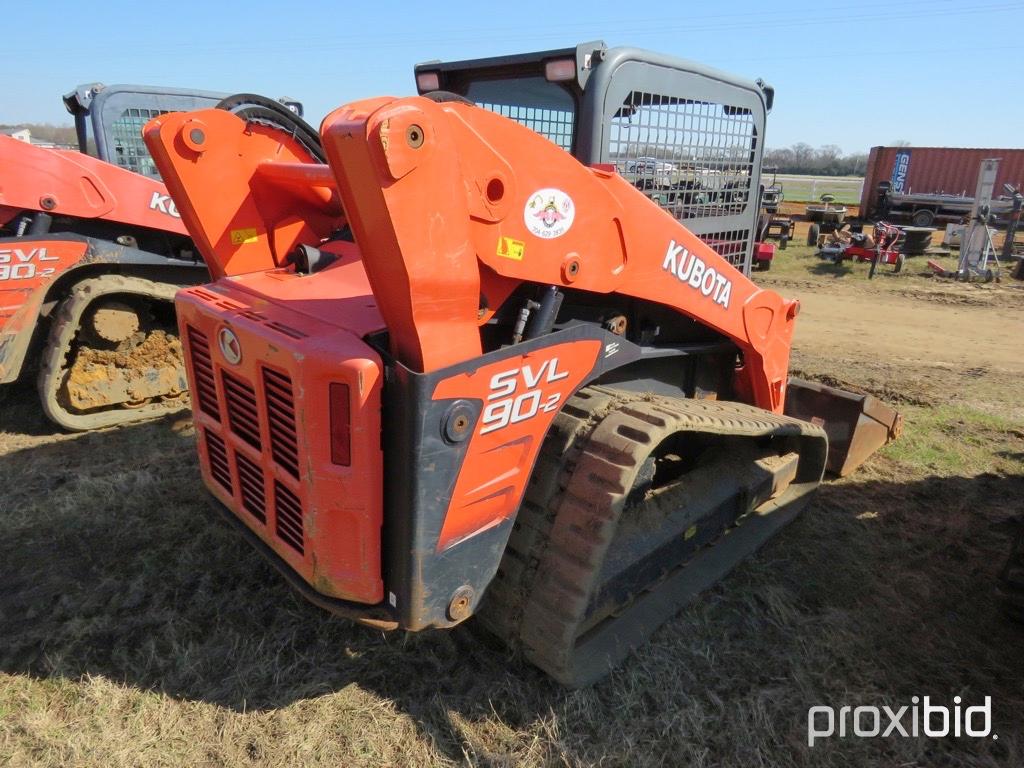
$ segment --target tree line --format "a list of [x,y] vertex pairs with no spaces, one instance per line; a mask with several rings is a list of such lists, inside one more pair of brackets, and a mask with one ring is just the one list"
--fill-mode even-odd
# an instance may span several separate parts
[[63,145],[77,146],[77,138],[75,126],[57,125],[46,123],[20,123],[18,124],[8,124],[0,125],[0,129],[20,129],[25,128],[29,129],[34,140],[48,142]]
[[815,148],[808,144],[800,142],[786,148],[766,149],[764,154],[763,163],[765,167],[777,167],[779,173],[823,175],[828,176],[861,176],[865,174],[868,156],[866,152],[844,154],[839,146],[830,144]]
[[[833,176],[865,176],[868,152],[845,154],[839,146],[832,144],[822,145],[816,149],[807,143],[800,142],[788,147],[766,149],[763,158],[764,168],[777,167],[779,173]],[[638,143],[615,149],[611,153],[614,160],[624,160],[646,157],[677,163],[698,162],[726,163],[733,162],[749,162],[749,147],[740,145],[724,147],[714,146],[696,148],[657,144]]]

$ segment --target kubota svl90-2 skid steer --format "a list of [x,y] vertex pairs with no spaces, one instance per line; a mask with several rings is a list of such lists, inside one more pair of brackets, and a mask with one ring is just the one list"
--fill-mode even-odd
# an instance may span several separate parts
[[141,86],[106,86],[97,83],[79,87],[63,98],[75,119],[80,151],[45,148],[0,135],[0,386],[37,371],[41,403],[48,417],[67,430],[91,429],[155,416],[187,405],[185,374],[173,311],[173,296],[178,287],[206,282],[208,274],[141,139],[141,127],[150,119],[166,112],[218,106],[254,117],[290,125],[297,102],[278,103],[256,97]]
[[[587,684],[603,675],[689,598],[718,579],[795,515],[821,481],[828,449],[825,429],[786,415],[788,355],[799,304],[753,284],[747,277],[768,89],[665,57],[593,44],[565,51],[419,68],[420,85],[459,92],[357,101],[330,113],[321,126],[325,165],[287,133],[216,110],[166,115],[148,123],[145,139],[215,280],[177,295],[205,483],[245,534],[309,599],[370,626],[414,630],[455,625],[471,615],[566,685]],[[658,158],[662,179],[653,186],[636,171],[617,173],[616,163],[628,156]],[[848,430],[846,449],[872,431],[884,443],[889,428],[855,428],[861,409],[839,424],[824,412],[826,430]],[[729,181],[707,173],[702,163],[728,170]]]

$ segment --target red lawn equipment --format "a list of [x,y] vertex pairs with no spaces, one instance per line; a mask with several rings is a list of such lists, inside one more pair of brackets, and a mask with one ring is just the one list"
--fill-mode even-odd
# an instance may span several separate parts
[[821,246],[818,253],[823,258],[829,259],[838,264],[845,259],[852,259],[857,261],[870,263],[868,278],[873,278],[878,265],[883,264],[894,265],[893,273],[900,273],[905,261],[905,256],[899,248],[897,242],[902,234],[899,228],[884,221],[877,221],[870,236],[859,233],[849,233],[845,230],[839,230],[830,237],[830,241]]

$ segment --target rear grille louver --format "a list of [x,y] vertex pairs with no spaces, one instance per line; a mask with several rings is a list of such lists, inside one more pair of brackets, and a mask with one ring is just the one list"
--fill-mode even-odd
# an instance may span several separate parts
[[[303,503],[294,482],[301,480],[295,392],[291,375],[282,371],[259,366],[256,381],[240,375],[240,370],[229,371],[219,359],[214,360],[208,334],[186,324],[189,357],[193,373],[192,387],[196,411],[218,423],[201,426],[200,438],[210,485],[220,495],[221,489],[234,498],[229,507],[251,527],[266,526],[259,535],[269,537],[279,552],[294,552],[305,558]],[[261,323],[294,338],[305,335],[287,326],[271,323],[254,311],[248,311],[245,319]],[[221,299],[216,296],[216,304],[223,308]]]
[[264,480],[263,473],[259,466],[237,451],[235,457],[241,493],[242,506],[258,520],[262,523],[266,523],[266,504]]
[[194,395],[200,410],[212,418],[219,421],[220,417],[212,361],[208,342],[206,336],[199,331],[189,326],[187,332],[192,365],[195,380],[194,385]]
[[304,552],[302,507],[298,497],[280,482],[274,481],[274,500],[277,536],[300,554]]
[[261,449],[260,432],[255,390],[250,384],[222,370],[222,381],[229,426],[236,435],[257,450]]
[[286,375],[270,369],[263,368],[263,379],[268,421],[271,452],[274,459],[282,468],[296,479],[299,479],[298,449],[293,392],[291,379]]
[[213,478],[229,493],[233,493],[233,490],[227,452],[225,444],[221,438],[207,429],[203,431],[210,472]]

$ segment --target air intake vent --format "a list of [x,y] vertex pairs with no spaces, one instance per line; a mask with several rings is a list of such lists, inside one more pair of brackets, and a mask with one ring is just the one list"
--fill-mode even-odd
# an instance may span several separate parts
[[276,525],[276,532],[278,537],[301,554],[304,550],[302,508],[298,498],[286,487],[276,480],[274,486]]
[[187,333],[193,371],[195,379],[194,386],[194,397],[201,411],[212,418],[219,421],[220,417],[212,363],[209,346],[206,335],[188,325]]
[[231,477],[225,444],[221,438],[207,429],[203,431],[210,472],[214,479],[229,493],[233,493]]
[[297,479],[299,478],[298,449],[292,384],[289,377],[276,371],[264,368],[263,377],[266,401],[271,451],[274,460],[286,471]]
[[250,384],[226,372],[222,372],[222,382],[225,398],[229,425],[233,433],[256,449],[261,450],[260,432],[255,390]]
[[265,488],[263,474],[259,466],[240,453],[236,451],[235,458],[241,492],[242,506],[258,520],[262,523],[266,522]]

